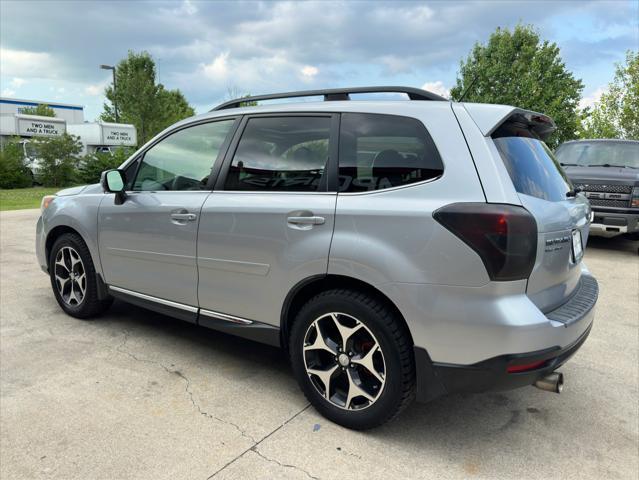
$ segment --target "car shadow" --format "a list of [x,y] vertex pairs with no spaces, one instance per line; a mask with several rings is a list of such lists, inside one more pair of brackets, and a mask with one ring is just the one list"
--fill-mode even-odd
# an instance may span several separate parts
[[609,238],[594,236],[589,236],[588,239],[587,249],[600,250],[616,251],[621,253],[625,253],[633,255],[639,255],[639,241],[630,239],[621,235]]
[[[530,388],[516,391],[478,394],[459,394],[443,397],[426,404],[414,403],[394,421],[376,429],[356,434],[370,436],[385,444],[389,442],[410,445],[414,448],[436,451],[460,438],[467,444],[473,438],[483,438],[516,428],[518,424],[534,418],[552,428],[552,414],[537,402],[530,400]],[[132,330],[158,338],[161,343],[180,344],[189,355],[196,350],[203,369],[210,360],[210,369],[217,369],[222,361],[237,364],[240,370],[252,371],[256,375],[248,379],[237,377],[236,382],[255,382],[256,378],[270,379],[289,376],[291,382],[285,387],[290,388],[295,382],[284,351],[280,349],[191,324],[122,302],[117,300],[103,321],[111,328],[115,326],[123,330]],[[551,394],[541,393],[543,399]],[[535,391],[535,399],[539,399],[539,394]],[[446,440],[442,445],[442,438]],[[172,356],[175,360],[175,351]]]

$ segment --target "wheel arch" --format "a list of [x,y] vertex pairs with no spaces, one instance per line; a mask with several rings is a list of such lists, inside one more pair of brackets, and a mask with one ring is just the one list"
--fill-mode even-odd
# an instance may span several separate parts
[[280,344],[285,351],[288,351],[288,338],[291,326],[297,313],[306,302],[319,293],[331,289],[342,288],[359,291],[366,293],[382,301],[395,312],[405,328],[412,346],[414,343],[410,329],[403,315],[399,309],[389,297],[373,285],[353,277],[331,274],[326,275],[316,275],[305,279],[297,283],[289,292],[286,297],[282,307],[280,323]]
[[58,225],[52,229],[47,235],[45,243],[45,252],[46,256],[47,268],[51,267],[49,264],[51,249],[56,240],[61,236],[68,233],[75,234],[79,236],[86,242],[81,233],[71,227],[67,225]]
[[50,258],[51,250],[56,240],[65,234],[74,234],[79,236],[87,246],[91,255],[96,273],[97,289],[99,299],[105,299],[109,296],[107,288],[101,273],[98,268],[100,264],[97,264],[86,238],[81,232],[67,225],[58,225],[50,230],[46,236],[45,245],[45,250],[47,270],[51,267],[49,266]]

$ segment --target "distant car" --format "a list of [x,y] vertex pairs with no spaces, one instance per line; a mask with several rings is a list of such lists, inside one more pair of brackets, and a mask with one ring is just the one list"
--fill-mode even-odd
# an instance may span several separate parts
[[600,140],[583,140],[566,142],[557,149],[555,154],[576,189],[581,189],[589,199],[594,215],[590,229],[590,234],[609,237],[625,234],[634,239],[639,239],[639,141],[626,140],[602,139]]
[[[429,92],[405,87],[372,87],[288,93],[238,99],[222,104],[209,113],[180,122],[156,136],[116,169],[103,172],[101,184],[70,189],[44,199],[37,227],[37,256],[61,308],[70,315],[88,319],[106,310],[114,297],[200,325],[285,348],[302,391],[321,414],[342,425],[357,429],[375,427],[394,417],[416,397],[424,402],[448,393],[511,389],[531,385],[559,393],[564,378],[557,370],[580,348],[591,330],[598,287],[582,261],[588,234],[590,208],[585,196],[576,194],[543,139],[556,129],[550,117],[510,106],[454,103]],[[351,93],[404,92],[410,101],[349,101]],[[244,106],[248,102],[321,95],[326,101]]]

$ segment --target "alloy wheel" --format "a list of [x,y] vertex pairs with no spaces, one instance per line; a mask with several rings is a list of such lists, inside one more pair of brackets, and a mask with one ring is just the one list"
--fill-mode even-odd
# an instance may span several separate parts
[[87,282],[84,265],[77,251],[73,247],[65,246],[60,249],[56,256],[54,267],[55,282],[60,296],[65,303],[70,306],[77,306],[81,304],[85,298]]
[[372,405],[379,397],[384,389],[386,372],[384,356],[378,341],[371,331],[360,321],[354,317],[344,313],[332,312],[321,316],[312,322],[305,333],[303,352],[306,372],[315,389],[332,404],[345,410],[362,410]]

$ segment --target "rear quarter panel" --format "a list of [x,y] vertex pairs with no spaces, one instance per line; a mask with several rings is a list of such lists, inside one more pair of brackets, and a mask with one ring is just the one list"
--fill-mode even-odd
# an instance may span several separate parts
[[[398,282],[479,286],[488,282],[488,276],[479,256],[456,237],[437,223],[432,216],[433,211],[449,203],[486,201],[467,146],[450,104],[446,102],[430,102],[420,108],[412,108],[404,115],[416,118],[424,124],[436,145],[444,164],[444,173],[440,178],[399,188],[370,192],[338,194],[335,227],[329,260],[329,274],[345,275],[359,279],[384,290],[383,285]],[[383,113],[402,114],[397,111]]]

